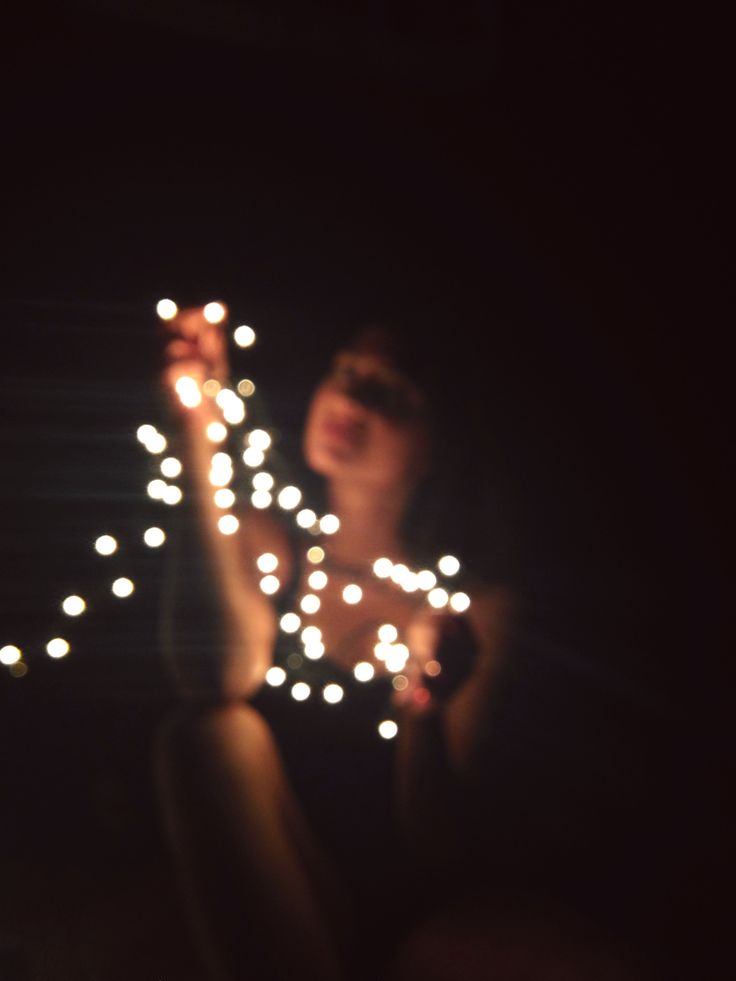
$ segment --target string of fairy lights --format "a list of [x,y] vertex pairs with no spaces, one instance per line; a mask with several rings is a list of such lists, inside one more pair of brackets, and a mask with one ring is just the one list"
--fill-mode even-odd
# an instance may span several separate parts
[[[222,512],[216,520],[219,533],[228,537],[238,532],[241,523],[234,509],[247,502],[239,499],[233,488],[237,454],[245,473],[251,507],[261,510],[277,508],[284,518],[291,518],[307,541],[305,552],[306,586],[297,590],[292,607],[281,614],[278,627],[293,648],[282,664],[275,664],[266,671],[265,684],[289,691],[293,701],[304,702],[315,694],[327,705],[339,704],[346,695],[344,683],[321,679],[317,693],[308,669],[326,654],[322,631],[315,621],[322,604],[321,595],[330,581],[324,541],[340,529],[339,516],[305,507],[301,489],[290,483],[280,486],[267,467],[274,440],[269,430],[246,425],[251,413],[246,403],[256,391],[255,382],[245,377],[232,387],[213,377],[201,383],[184,373],[175,380],[175,391],[183,407],[192,410],[209,400],[216,418],[206,424],[204,436],[213,447],[208,478],[217,512]],[[451,588],[461,568],[458,558],[443,554],[432,568],[414,569],[380,555],[371,562],[373,576],[427,604],[431,608],[460,614],[471,606],[467,593]],[[389,677],[394,690],[401,691],[410,684],[405,672],[412,654],[396,626],[387,622],[377,627],[373,648],[374,661],[361,660],[352,667],[352,679],[360,685],[368,685],[379,676]],[[176,456],[166,454],[171,441],[155,426],[147,422],[136,429],[136,438],[150,455],[156,473],[146,482],[146,495],[166,508],[178,505],[185,495],[176,481],[183,475],[183,464]],[[265,595],[274,596],[281,590],[278,556],[266,551],[255,559],[260,589]],[[24,649],[11,643],[0,648],[0,661],[14,678],[24,677],[28,670]],[[72,621],[89,611],[86,596],[74,593],[60,599],[59,608]],[[56,660],[69,656],[73,645],[67,636],[54,636],[45,644],[45,653]],[[122,542],[106,531],[93,540],[93,548],[102,558],[116,554]],[[118,576],[109,583],[111,595],[123,601],[134,595],[136,587],[130,576]],[[166,529],[154,524],[143,531],[142,540],[149,549],[159,549],[167,543]],[[237,348],[250,348],[256,341],[256,331],[244,324],[233,329],[232,338]],[[363,588],[355,581],[341,588],[341,602],[356,607],[363,599]],[[216,301],[204,306],[203,316],[210,325],[222,324],[226,317],[225,307]],[[174,300],[162,299],[155,308],[161,321],[172,321],[179,312]],[[387,740],[399,731],[395,720],[388,718],[378,721],[378,733]],[[438,675],[443,668],[436,660],[423,665],[426,674]],[[239,447],[236,455],[223,448]]]

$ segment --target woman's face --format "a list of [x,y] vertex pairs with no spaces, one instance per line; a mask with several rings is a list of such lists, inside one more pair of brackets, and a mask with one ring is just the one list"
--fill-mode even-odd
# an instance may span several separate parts
[[345,350],[337,355],[330,371],[314,392],[308,413],[303,442],[306,463],[327,479],[350,480],[383,491],[414,486],[426,472],[428,464],[428,435],[424,399],[418,388],[380,354]]

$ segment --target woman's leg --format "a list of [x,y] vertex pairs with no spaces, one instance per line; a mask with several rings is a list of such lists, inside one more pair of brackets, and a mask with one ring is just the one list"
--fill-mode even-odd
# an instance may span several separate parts
[[248,704],[234,703],[179,714],[162,726],[156,751],[156,770],[164,821],[205,960],[217,981],[297,977],[304,981],[340,978],[340,955],[346,943],[346,909],[333,870],[311,834],[289,786],[270,728],[261,715]]

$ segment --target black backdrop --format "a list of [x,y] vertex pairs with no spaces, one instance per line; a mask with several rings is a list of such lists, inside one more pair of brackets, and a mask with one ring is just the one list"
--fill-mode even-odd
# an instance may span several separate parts
[[[696,924],[679,946],[694,950],[717,929],[726,845],[722,799],[727,748],[727,679],[719,658],[722,552],[728,513],[725,318],[717,303],[726,277],[719,182],[727,170],[720,120],[725,77],[716,27],[663,11],[608,4],[353,4],[349,15],[334,4],[124,4],[111,1],[17,11],[5,64],[5,240],[2,381],[2,643],[17,643],[28,652],[25,678],[0,677],[6,773],[3,818],[23,868],[99,852],[124,860],[159,841],[147,772],[147,742],[171,695],[156,650],[157,564],[152,555],[131,554],[141,583],[133,616],[108,601],[75,630],[75,655],[51,664],[41,642],[56,627],[55,598],[102,572],[87,543],[105,527],[138,533],[146,462],[130,433],[158,413],[155,300],[169,294],[185,305],[222,297],[261,337],[245,371],[262,379],[285,440],[295,439],[306,394],[335,343],[358,323],[386,316],[437,353],[464,456],[458,479],[475,522],[476,559],[482,566],[499,514],[512,523],[513,568],[530,600],[527,627],[547,651],[535,684],[556,693],[550,724],[575,744],[597,731],[589,756],[572,763],[573,780],[608,780],[631,801],[626,813],[629,888],[645,866],[657,946],[667,949],[673,923]],[[519,727],[543,728],[521,684]],[[628,723],[595,707],[620,698]],[[617,815],[595,841],[607,852]],[[555,689],[557,671],[577,679]],[[621,882],[617,902],[631,902]]]

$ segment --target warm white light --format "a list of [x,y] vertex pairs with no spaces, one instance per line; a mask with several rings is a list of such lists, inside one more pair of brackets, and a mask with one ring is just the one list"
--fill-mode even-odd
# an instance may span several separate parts
[[202,387],[203,392],[209,397],[215,397],[221,389],[221,383],[215,379],[207,379],[204,383]]
[[264,451],[270,447],[271,443],[271,437],[265,430],[259,429],[255,429],[250,432],[247,437],[248,445],[253,448]]
[[306,645],[308,644],[320,642],[322,638],[322,634],[320,628],[315,625],[309,625],[302,630],[301,637],[302,642]]
[[375,560],[373,564],[373,571],[376,576],[380,578],[386,578],[390,577],[393,568],[393,564],[390,559],[383,557]]
[[7,666],[13,665],[19,661],[22,655],[21,649],[13,645],[5,645],[0,650],[0,663]]
[[145,446],[151,438],[156,435],[157,431],[151,424],[142,424],[136,431],[136,436],[139,442],[141,442]]
[[264,509],[269,507],[272,502],[272,495],[267,491],[263,490],[253,491],[251,498],[251,502],[254,507],[258,509]]
[[208,424],[206,428],[206,433],[207,437],[211,442],[220,443],[224,441],[227,437],[227,429],[225,425],[218,421],[213,421]]
[[299,616],[291,611],[283,615],[280,620],[280,625],[282,630],[287,633],[295,633],[299,628],[301,624],[301,620]]
[[156,455],[161,453],[167,448],[167,440],[161,433],[156,433],[149,438],[145,445],[147,450],[152,454]]
[[164,491],[162,499],[167,505],[177,505],[182,499],[183,495],[181,489],[175,485],[167,485]]
[[157,527],[150,527],[144,532],[143,539],[145,544],[150,547],[155,548],[160,547],[165,541],[166,536],[163,530]]
[[211,468],[214,470],[226,470],[231,471],[233,468],[233,461],[231,456],[227,452],[219,451],[212,455],[210,462]]
[[247,398],[253,395],[255,391],[255,384],[249,379],[245,378],[240,380],[237,385],[237,389],[240,395]]
[[120,577],[113,582],[111,588],[114,595],[121,598],[129,597],[134,591],[134,584],[128,577]]
[[309,642],[304,647],[304,655],[311,660],[316,660],[322,657],[325,652],[325,646],[321,641]]
[[342,700],[344,693],[343,689],[339,684],[331,683],[326,685],[322,692],[324,700],[330,704],[336,704]]
[[321,570],[316,570],[310,574],[308,578],[308,584],[311,589],[320,590],[326,586],[328,579],[327,575]]
[[398,691],[402,691],[407,688],[409,683],[407,677],[404,675],[399,674],[394,676],[392,680],[392,685],[394,689]]
[[220,407],[227,422],[233,425],[238,425],[245,419],[246,411],[244,403],[232,390],[223,388],[217,394],[215,400]]
[[203,314],[208,323],[213,324],[219,323],[226,318],[226,309],[220,302],[208,302],[203,309]]
[[164,480],[157,478],[148,483],[147,488],[147,492],[150,497],[157,500],[162,500],[167,486]]
[[283,684],[286,679],[286,672],[281,667],[273,666],[267,670],[265,677],[267,683],[272,686],[277,687]]
[[460,567],[459,559],[451,555],[446,555],[439,559],[438,563],[438,567],[441,573],[446,576],[453,576],[459,571]]
[[228,488],[222,487],[215,491],[213,498],[215,504],[218,508],[227,509],[233,506],[236,498],[234,492]]
[[317,519],[315,512],[310,509],[301,509],[296,516],[296,521],[299,526],[305,529],[312,527],[316,523]]
[[175,389],[183,405],[187,408],[195,408],[202,402],[202,396],[197,381],[190,376],[182,375],[177,380],[175,384]]
[[77,595],[70,595],[62,601],[62,608],[65,613],[70,616],[77,616],[84,612],[86,608],[86,603],[84,599]]
[[158,301],[156,308],[157,315],[163,320],[171,320],[178,314],[178,308],[175,302],[170,299],[165,298]]
[[280,587],[280,583],[277,577],[273,575],[265,575],[260,582],[260,587],[263,592],[268,595],[272,595],[276,593]]
[[435,677],[439,675],[442,671],[442,667],[439,661],[435,660],[429,660],[424,666],[424,672],[430,677]]
[[109,535],[102,535],[97,538],[94,544],[95,550],[101,555],[107,556],[112,554],[118,549],[118,544],[115,538]]
[[264,471],[260,471],[252,476],[252,485],[255,490],[261,490],[270,491],[274,484],[274,477],[269,473]]
[[398,563],[393,566],[390,575],[390,577],[395,584],[402,586],[410,574],[409,568],[404,563]]
[[456,612],[463,612],[469,608],[470,604],[470,598],[465,592],[456,592],[450,597],[449,604],[452,609]]
[[213,468],[208,475],[209,482],[214,486],[220,488],[224,488],[232,480],[234,475],[232,469],[222,468]]
[[363,594],[361,587],[355,584],[349,584],[343,589],[342,594],[343,600],[350,605],[354,605],[360,602]]
[[307,614],[313,614],[317,612],[321,606],[319,597],[314,594],[307,594],[301,599],[300,606],[303,612]]
[[431,571],[426,569],[421,571],[416,575],[418,587],[424,591],[428,591],[436,585],[437,580],[435,574]]
[[402,644],[393,644],[390,649],[385,658],[386,669],[393,673],[403,670],[409,658],[409,652],[407,647]]
[[431,590],[428,594],[427,598],[431,606],[437,609],[441,608],[447,605],[449,598],[447,591],[438,587]]
[[398,629],[393,625],[387,623],[378,628],[378,636],[381,642],[390,644],[397,640],[398,636]]
[[312,546],[307,551],[307,558],[310,563],[315,564],[321,563],[325,557],[325,551],[319,546]]
[[267,552],[262,554],[257,558],[256,563],[259,570],[264,573],[273,573],[278,566],[278,558],[272,553]]
[[298,701],[304,701],[310,696],[310,686],[303,682],[298,682],[291,688],[291,694],[294,699]]
[[182,471],[182,464],[176,457],[166,457],[161,463],[160,468],[163,475],[168,478],[173,479],[180,475]]
[[381,737],[388,740],[393,738],[397,735],[398,727],[396,723],[392,720],[385,720],[378,724],[378,731]]
[[340,523],[338,518],[332,514],[326,514],[319,521],[320,530],[325,534],[330,535],[335,533],[339,529]]
[[368,662],[358,662],[353,669],[353,673],[356,679],[361,682],[365,682],[369,681],[374,677],[375,671],[374,667]]
[[218,530],[224,535],[231,535],[238,531],[239,525],[239,520],[234,514],[223,514],[218,520]]
[[285,486],[278,495],[278,502],[281,507],[286,510],[291,510],[297,506],[300,502],[302,497],[301,491],[296,486]]
[[401,586],[402,589],[407,592],[414,592],[419,588],[419,584],[417,575],[411,571],[407,571],[407,573],[402,577]]
[[248,466],[254,468],[261,466],[265,459],[263,451],[254,447],[250,446],[244,450],[242,456],[243,462]]
[[46,650],[49,656],[56,659],[64,657],[70,650],[70,645],[65,639],[57,637],[49,641],[46,646]]
[[377,660],[384,661],[390,656],[392,649],[392,644],[387,642],[379,642],[374,647],[374,655]]
[[255,332],[249,325],[240,325],[233,333],[233,339],[238,347],[244,348],[251,346],[254,342],[256,338]]

